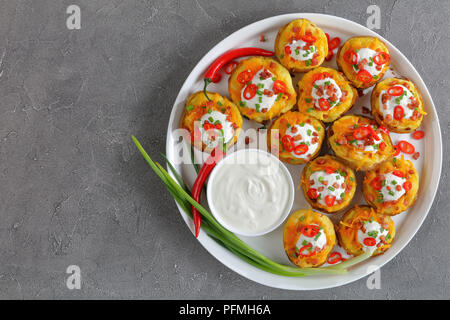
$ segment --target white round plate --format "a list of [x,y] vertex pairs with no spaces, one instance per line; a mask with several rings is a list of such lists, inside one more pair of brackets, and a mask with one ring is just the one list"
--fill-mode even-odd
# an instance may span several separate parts
[[[234,48],[255,46],[270,50],[274,49],[274,43],[278,29],[294,19],[303,18],[309,19],[320,27],[333,38],[337,36],[341,38],[341,44],[350,37],[363,35],[376,36],[386,43],[390,52],[393,73],[406,77],[415,83],[422,94],[426,113],[421,127],[426,133],[425,138],[421,140],[410,139],[410,134],[390,134],[394,144],[400,140],[407,140],[414,144],[421,157],[413,162],[420,175],[420,188],[417,201],[408,211],[394,217],[397,233],[391,248],[383,255],[372,258],[349,269],[349,273],[342,275],[321,275],[299,278],[279,276],[258,269],[248,264],[219,245],[201,230],[198,240],[212,255],[229,268],[249,279],[268,286],[293,290],[311,290],[329,288],[343,285],[359,279],[371,272],[374,265],[380,267],[395,257],[409,242],[421,226],[433,202],[439,182],[442,164],[442,143],[438,117],[431,97],[421,77],[404,55],[390,43],[374,32],[354,22],[338,17],[328,15],[308,13],[297,13],[272,17],[251,24],[235,32],[219,43],[204,56],[192,71],[181,88],[173,107],[168,126],[166,153],[168,157],[188,185],[192,185],[196,175],[191,164],[180,164],[180,141],[174,134],[174,130],[178,129],[185,102],[189,95],[203,89],[203,75],[210,64],[223,53]],[[268,257],[278,262],[289,265],[290,263],[283,249],[282,236],[283,225],[262,237],[240,237],[247,243]],[[208,90],[228,96],[228,76],[222,72],[222,79],[219,83],[210,85]],[[358,98],[356,104],[348,113],[363,114],[362,106],[370,107],[370,89],[366,95]],[[296,191],[293,211],[309,207],[301,191]],[[294,178],[294,183],[298,185],[303,166],[286,165]],[[353,204],[365,204],[361,190],[362,173],[358,173],[358,187]],[[261,125],[244,119],[243,133],[248,128],[257,128]],[[193,231],[193,224],[190,218],[179,208],[186,223]],[[322,65],[336,68],[335,57],[330,61]],[[339,219],[341,214],[328,215],[336,223]],[[267,42],[260,42],[261,33],[265,35]],[[297,87],[297,81],[301,75],[294,78],[294,86]],[[202,199],[202,204],[206,205],[206,199]],[[405,157],[411,160],[410,155]]]

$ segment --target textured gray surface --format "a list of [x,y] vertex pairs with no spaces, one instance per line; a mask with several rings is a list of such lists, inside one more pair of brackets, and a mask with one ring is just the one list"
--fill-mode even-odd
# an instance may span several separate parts
[[[427,298],[450,298],[449,228],[450,194],[448,149],[450,84],[449,29],[450,1],[131,1],[117,0],[25,1],[1,0],[0,8],[0,298],[249,298],[254,299]],[[431,212],[414,239],[398,256],[381,270],[382,290],[367,290],[364,279],[339,288],[313,292],[295,292],[272,289],[252,282],[227,269],[206,252],[194,238],[178,214],[174,203],[131,144],[130,134],[134,133],[153,153],[164,152],[166,127],[172,104],[184,80],[201,57],[221,39],[249,23],[274,15],[293,12],[318,12],[341,16],[365,25],[367,6],[376,3],[381,7],[383,28],[379,32],[401,50],[415,66],[428,86],[439,113],[445,151],[441,184]],[[81,8],[82,30],[70,31],[66,28],[66,6],[77,3]],[[80,265],[83,278],[81,290],[68,290],[65,285],[67,265]]]

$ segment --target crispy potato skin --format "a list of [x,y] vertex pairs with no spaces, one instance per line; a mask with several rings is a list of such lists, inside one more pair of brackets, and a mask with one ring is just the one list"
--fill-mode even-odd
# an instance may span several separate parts
[[[328,54],[328,44],[326,36],[323,30],[307,19],[296,19],[281,28],[278,33],[275,42],[275,50],[276,56],[280,63],[292,72],[306,72],[321,65]],[[300,39],[306,32],[310,32],[317,40],[313,43],[317,48],[319,56],[317,57],[318,63],[315,65],[306,66],[306,62],[295,60],[285,53],[285,46],[291,43],[293,39]]]
[[[311,267],[318,267],[326,262],[328,256],[336,243],[336,236],[333,224],[327,216],[313,211],[309,209],[310,210],[299,210],[292,213],[288,218],[284,226],[283,239],[284,248],[287,255],[291,262],[302,268]],[[305,226],[311,224],[316,224],[322,227],[327,239],[327,245],[320,251],[309,257],[299,256],[294,257],[296,245],[301,234],[300,230]]]
[[[187,99],[183,113],[180,122],[180,128],[186,129],[190,132],[190,136],[188,140],[192,145],[194,134],[194,125],[195,121],[199,121],[204,114],[210,109],[224,113],[230,117],[230,119],[237,127],[233,138],[228,142],[227,147],[232,146],[237,140],[241,131],[243,122],[241,115],[237,106],[226,98],[217,93],[207,92],[208,96],[212,101],[208,101],[203,92],[200,91],[193,94]],[[209,152],[213,151],[207,149],[205,144],[199,140],[193,144],[194,146],[201,151]],[[187,106],[192,106],[192,110],[187,110]]]
[[[325,127],[321,121],[302,113],[289,111],[274,121],[269,129],[267,136],[267,144],[270,151],[275,154],[279,154],[279,159],[286,163],[295,164],[303,164],[315,158],[320,153],[325,136]],[[283,151],[281,147],[281,137],[286,134],[287,125],[293,126],[304,122],[310,124],[318,131],[319,146],[313,155],[309,159],[302,159],[293,156],[291,152]],[[278,140],[275,133],[274,135],[274,130],[279,130],[279,138]],[[272,145],[272,139],[279,142],[277,145]]]
[[[305,74],[302,79],[298,83],[299,92],[298,109],[301,112],[306,113],[324,122],[333,122],[350,109],[355,103],[357,96],[357,91],[343,75],[343,74],[334,69],[322,67],[317,68],[312,70]],[[340,88],[342,92],[347,92],[347,95],[345,99],[341,104],[334,107],[327,111],[318,110],[314,107],[314,103],[312,93],[314,82],[314,76],[325,72],[328,73]]]
[[367,36],[360,37],[353,37],[347,40],[343,45],[337,52],[336,61],[339,68],[356,88],[361,89],[368,88],[372,86],[381,79],[389,68],[389,62],[385,64],[382,70],[378,76],[378,79],[374,79],[368,83],[364,83],[357,78],[357,74],[354,70],[351,64],[347,63],[343,58],[344,54],[347,50],[355,50],[363,48],[368,48],[378,52],[385,52],[389,54],[389,51],[386,45],[379,39],[375,37]]
[[386,145],[384,152],[379,149],[376,153],[361,151],[349,144],[343,145],[339,145],[337,141],[343,135],[351,133],[353,130],[350,128],[355,125],[362,126],[360,125],[376,124],[373,120],[366,117],[355,115],[347,115],[334,122],[328,129],[327,136],[328,134],[328,142],[335,155],[343,161],[347,165],[356,170],[367,171],[375,168],[385,161],[390,159],[395,152],[390,136],[386,133],[381,131],[381,135]]
[[[301,184],[303,192],[305,198],[312,207],[316,209],[330,213],[334,213],[347,207],[351,202],[356,191],[357,182],[354,171],[341,162],[335,157],[328,155],[327,155],[316,158],[315,160],[311,161],[304,167],[301,178]],[[345,193],[344,201],[340,204],[336,204],[330,207],[323,205],[314,199],[311,199],[307,194],[310,184],[310,176],[315,172],[325,170],[326,167],[330,167],[336,170],[346,173],[345,180],[346,185],[349,186]]]
[[[384,126],[393,132],[400,133],[409,133],[415,131],[420,126],[425,114],[422,96],[416,86],[412,82],[405,79],[393,78],[389,78],[381,81],[374,88],[371,95],[371,108],[373,117],[379,124]],[[418,109],[420,115],[417,120],[405,119],[399,121],[395,119],[391,121],[386,121],[381,110],[382,107],[379,100],[380,94],[383,90],[387,90],[396,85],[402,85],[410,90],[419,104]]]
[[[368,204],[375,208],[379,214],[393,216],[405,211],[416,202],[419,186],[419,176],[411,161],[406,160],[402,157],[400,158],[394,158],[381,164],[377,169],[373,170],[367,171],[364,178],[363,187],[363,194]],[[371,181],[378,176],[392,172],[394,170],[398,170],[402,172],[407,180],[411,182],[412,188],[396,201],[381,202],[377,202],[378,194],[377,190],[371,185]]]
[[[228,88],[231,99],[238,107],[242,115],[243,115],[254,121],[261,122],[266,120],[270,120],[275,117],[292,109],[296,102],[296,92],[293,86],[292,81],[289,71],[273,59],[265,57],[251,57],[240,62],[229,78]],[[241,96],[241,92],[245,85],[238,82],[237,77],[242,71],[250,70],[255,74],[262,68],[268,69],[278,80],[283,81],[286,85],[286,92],[279,101],[275,101],[271,108],[266,112],[256,112],[256,110],[252,108],[248,108],[244,106],[240,106]]]
[[367,221],[371,218],[383,226],[388,226],[385,229],[389,230],[391,237],[385,244],[380,246],[377,250],[375,250],[372,256],[380,255],[389,249],[395,236],[395,226],[393,220],[388,216],[377,214],[370,206],[355,206],[346,212],[339,223],[336,227],[337,235],[339,243],[348,253],[357,256],[364,253],[363,246],[358,240],[357,232],[361,225],[362,221]]

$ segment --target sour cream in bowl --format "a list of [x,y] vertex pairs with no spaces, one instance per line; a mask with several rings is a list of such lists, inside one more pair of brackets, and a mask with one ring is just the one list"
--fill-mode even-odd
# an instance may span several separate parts
[[216,166],[210,175],[207,187],[207,200],[211,212],[220,224],[230,231],[243,236],[259,236],[271,232],[281,224],[288,216],[292,207],[294,199],[294,183],[288,170],[280,160],[266,151],[255,149],[243,149],[227,155]]

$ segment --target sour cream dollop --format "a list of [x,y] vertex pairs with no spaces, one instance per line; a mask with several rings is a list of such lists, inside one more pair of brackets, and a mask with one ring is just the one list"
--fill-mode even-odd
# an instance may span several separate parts
[[227,115],[217,111],[213,111],[209,113],[205,113],[202,117],[201,116],[199,129],[200,129],[202,141],[209,148],[215,148],[218,144],[222,138],[224,144],[227,144],[234,136],[234,132],[233,123],[227,120]]
[[245,96],[245,92],[247,85],[242,89],[241,94],[241,102],[245,104],[246,107],[254,109],[258,112],[268,112],[278,98],[278,95],[274,93],[274,89],[273,86],[276,79],[270,71],[264,68],[262,68],[257,72],[251,80],[250,83],[256,85],[257,89],[256,94],[252,98],[248,99]]
[[221,224],[231,231],[242,235],[253,236],[264,234],[272,230],[282,223],[292,207],[294,195],[294,185],[291,177],[286,167],[275,157],[267,152],[251,149],[245,149],[233,153],[221,160],[211,174],[207,190],[208,203],[212,213]]
[[[358,240],[362,245],[364,250],[375,250],[382,240],[385,239],[389,232],[389,230],[383,228],[378,222],[374,221],[366,221],[362,227],[358,231]],[[365,239],[372,239],[372,241],[368,241]]]
[[321,108],[319,103],[320,99],[327,99],[330,106],[329,110],[333,108],[337,105],[340,104],[340,100],[342,96],[342,92],[340,88],[335,81],[331,78],[326,78],[324,79],[316,80],[313,85],[313,88],[311,94],[315,101],[315,108],[320,110]]
[[378,65],[374,63],[373,59],[378,53],[377,51],[367,48],[362,48],[357,52],[358,60],[357,58],[357,62],[356,66],[362,63],[364,64],[364,69],[368,71],[372,76],[377,76],[381,73],[383,65],[379,66]]
[[[319,252],[321,250],[322,250],[327,243],[327,239],[324,231],[323,228],[316,224],[311,224],[320,228],[319,232],[315,235],[311,237],[307,236],[306,235],[302,233],[299,238],[296,246],[300,249],[306,246],[310,246],[307,250]],[[304,254],[306,253],[302,252],[300,253]]]
[[[289,127],[286,131],[286,134],[292,137],[294,141],[294,147],[291,153],[293,157],[303,159],[307,159],[313,155],[316,151],[319,145],[319,135],[317,131],[311,124],[305,123],[301,123],[301,124]],[[305,144],[307,147],[307,151],[304,153],[295,152],[296,147],[301,144]]]
[[287,51],[291,53],[289,54],[293,59],[301,61],[312,60],[314,56],[314,55],[317,51],[317,49],[315,45],[304,42],[306,41],[300,40],[294,40],[287,46],[291,49]]
[[[386,118],[387,115],[389,115],[391,119],[394,118],[394,110],[398,105],[402,108],[404,113],[403,118],[409,119],[413,116],[415,104],[412,102],[415,102],[415,98],[411,91],[404,86],[400,85],[396,85],[396,87],[400,87],[403,91],[400,96],[390,96],[387,90],[381,91],[379,99],[380,110],[384,117]],[[388,100],[383,104],[383,99]]]

